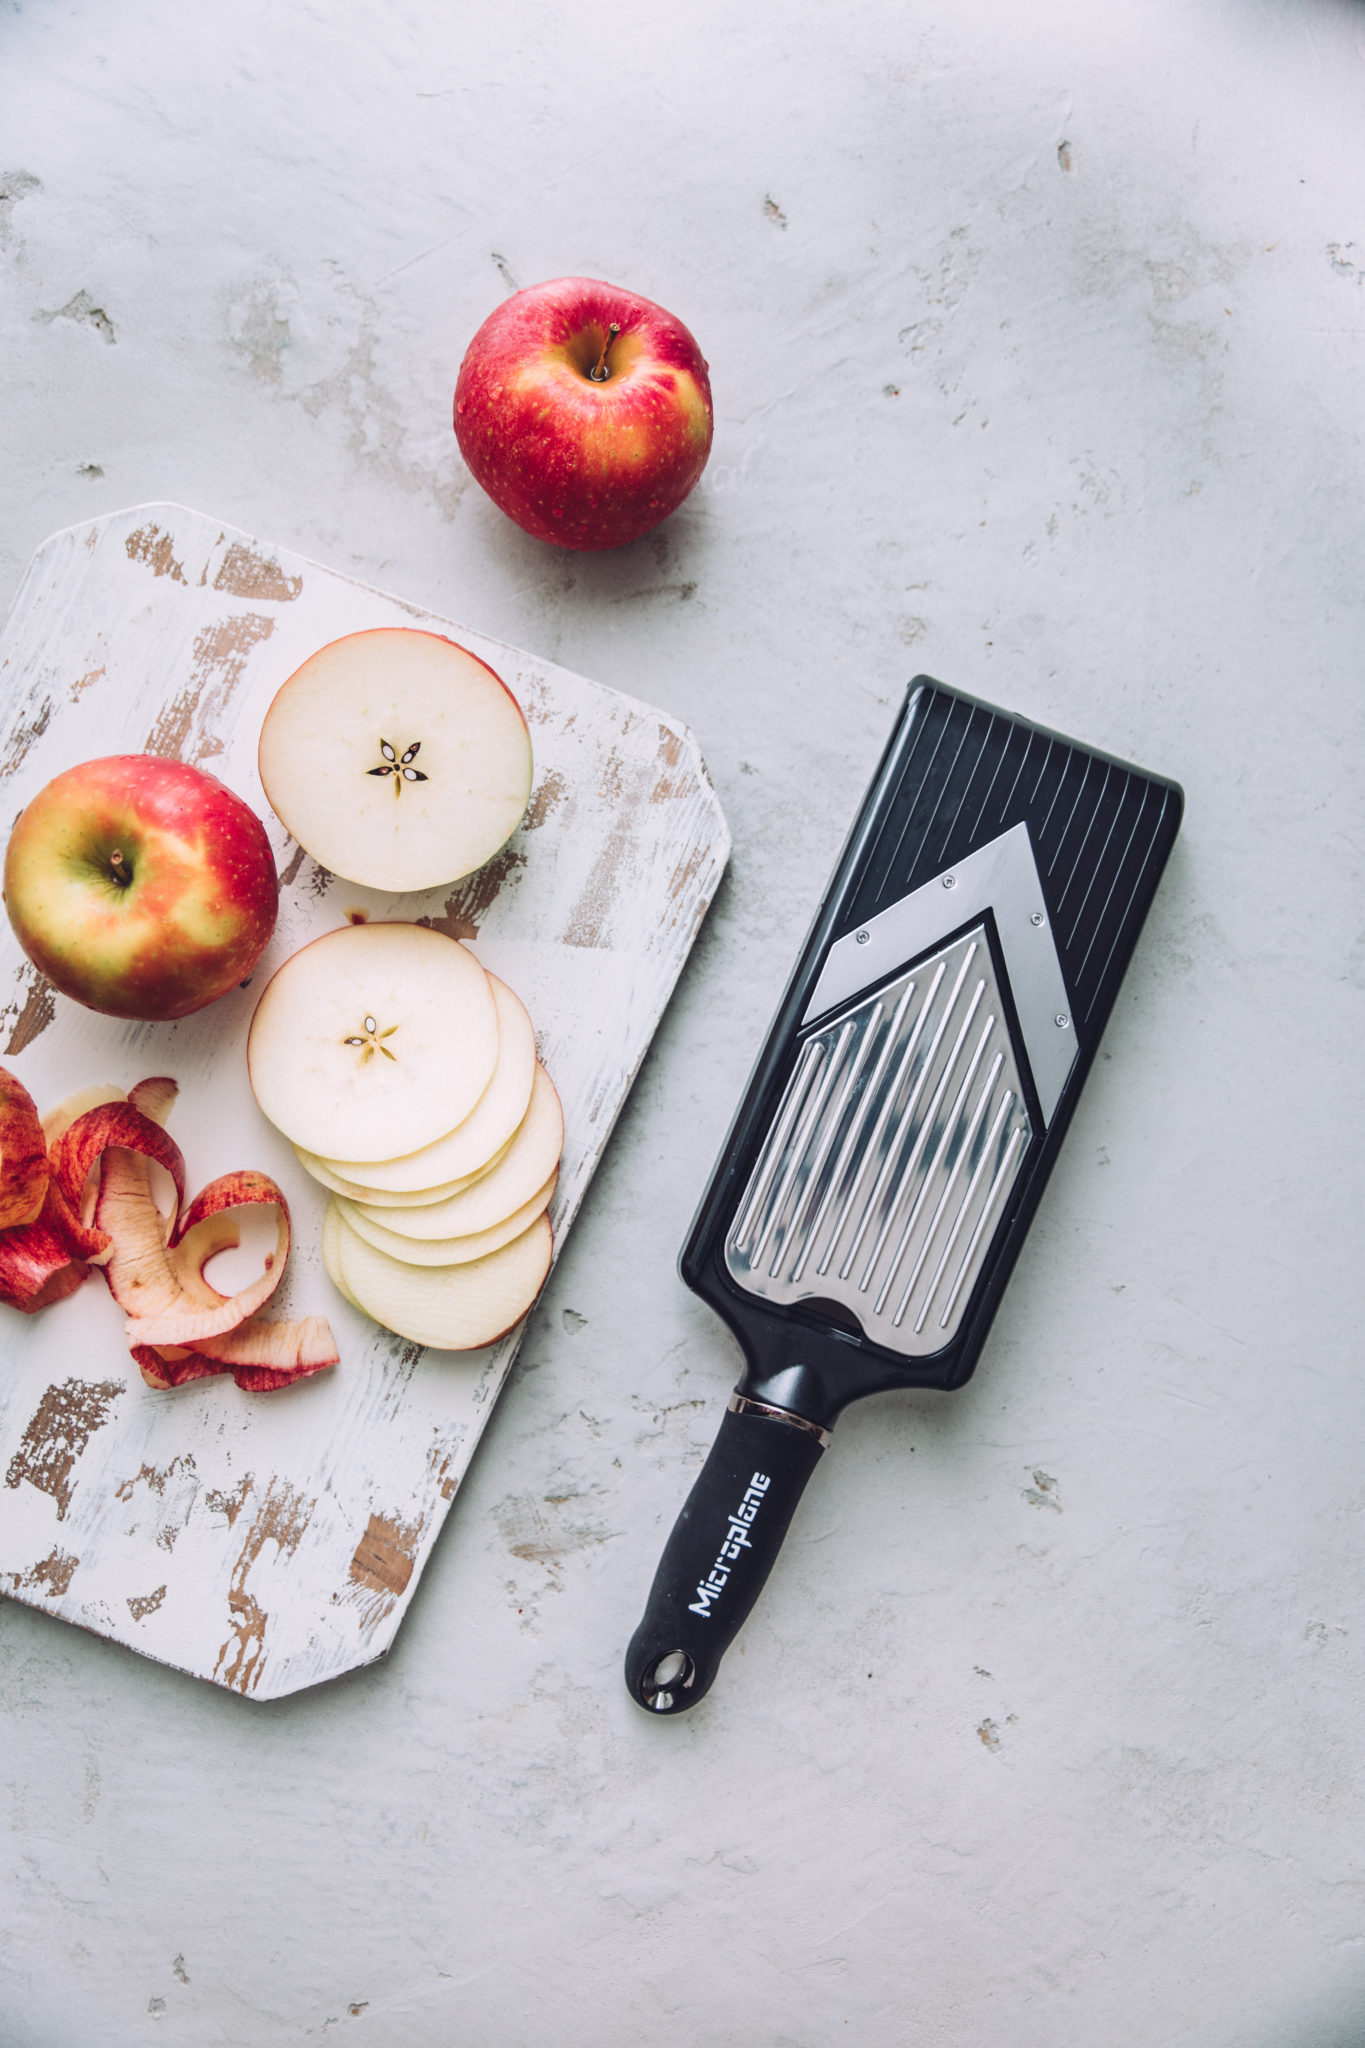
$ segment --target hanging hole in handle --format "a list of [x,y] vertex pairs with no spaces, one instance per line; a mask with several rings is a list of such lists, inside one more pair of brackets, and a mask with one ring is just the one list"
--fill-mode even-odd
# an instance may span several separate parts
[[674,1704],[673,1688],[679,1684],[685,1689],[692,1685],[696,1676],[693,1660],[684,1652],[679,1650],[667,1653],[657,1660],[643,1682],[642,1695],[646,1706],[655,1711],[668,1711]]

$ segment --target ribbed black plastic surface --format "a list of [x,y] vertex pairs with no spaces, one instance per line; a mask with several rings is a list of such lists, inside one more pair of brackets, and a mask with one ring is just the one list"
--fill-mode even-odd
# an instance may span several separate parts
[[1177,787],[920,678],[909,711],[912,733],[885,816],[862,861],[854,895],[832,936],[838,938],[1020,821],[1027,823],[1045,890],[1050,920],[1078,1026],[1089,1023],[1117,956],[1127,957],[1181,812]]

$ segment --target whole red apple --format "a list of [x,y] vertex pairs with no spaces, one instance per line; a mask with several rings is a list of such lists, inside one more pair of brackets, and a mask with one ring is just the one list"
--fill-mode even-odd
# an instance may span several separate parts
[[55,987],[89,1008],[119,1017],[158,1021],[184,1016],[211,1002],[248,976],[273,932],[279,902],[275,863],[263,824],[242,799],[215,778],[178,761],[145,754],[107,757],[75,766],[48,783],[21,813],[9,840],[4,869],[4,898],[11,924],[26,954]]
[[570,276],[523,290],[501,305],[481,326],[466,351],[455,391],[454,426],[461,451],[475,478],[509,517],[537,538],[577,550],[598,550],[624,544],[650,530],[681,504],[701,475],[711,448],[713,421],[707,366],[688,328],[656,303],[606,283]]

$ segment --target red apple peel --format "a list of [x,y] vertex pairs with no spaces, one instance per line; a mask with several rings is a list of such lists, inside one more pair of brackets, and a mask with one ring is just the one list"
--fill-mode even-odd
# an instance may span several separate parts
[[167,1115],[179,1092],[179,1084],[170,1077],[156,1076],[147,1078],[135,1084],[128,1092],[128,1099],[131,1104],[154,1122],[164,1124]]
[[[137,1155],[115,1144],[104,1155],[95,1224],[113,1240],[104,1268],[110,1291],[129,1315],[126,1331],[129,1341],[153,1345],[195,1345],[199,1340],[224,1335],[255,1313],[278,1287],[289,1249],[289,1212],[282,1192],[267,1176],[251,1171],[223,1176],[203,1191],[167,1236],[150,1191],[145,1165]],[[268,1204],[278,1211],[276,1246],[259,1278],[229,1298],[204,1279],[203,1268],[215,1254],[238,1243],[236,1230],[225,1212],[255,1204]]]
[[0,1232],[0,1300],[26,1314],[34,1313],[76,1292],[91,1271],[81,1247],[83,1234],[54,1184],[50,1182],[41,1215],[32,1223]]
[[42,1211],[49,1178],[47,1150],[37,1109],[29,1093],[12,1073],[0,1068],[0,1230],[34,1223]]
[[168,1390],[212,1374],[229,1373],[243,1391],[270,1392],[339,1362],[339,1353],[326,1318],[313,1316],[289,1322],[271,1322],[261,1317],[249,1318],[235,1330],[192,1347],[129,1345],[147,1384]]
[[[184,1157],[174,1139],[130,1101],[105,1104],[84,1113],[54,1143],[50,1156],[54,1184],[74,1215],[78,1215],[87,1180],[92,1169],[113,1147],[152,1159],[169,1173],[175,1186],[177,1210],[185,1198],[186,1187]],[[86,1256],[103,1264],[109,1255],[112,1230],[100,1217],[97,1200],[95,1226],[88,1234],[92,1242]]]
[[39,1160],[35,1136],[42,1138],[42,1125],[32,1098],[12,1073],[0,1068],[0,1214],[8,1219],[0,1225],[0,1301],[30,1315],[74,1293],[88,1275],[88,1259],[104,1250],[104,1238],[82,1226],[79,1216],[79,1194],[74,1204],[57,1181],[45,1144]]
[[134,1361],[138,1364],[145,1384],[158,1391],[172,1391],[195,1380],[220,1374],[224,1368],[190,1350],[179,1348],[171,1358],[151,1346],[132,1344],[129,1348]]
[[222,1336],[205,1340],[194,1348],[204,1357],[234,1368],[260,1368],[298,1377],[299,1370],[314,1371],[339,1363],[339,1353],[326,1317],[312,1316],[286,1322],[273,1322],[261,1317],[252,1317]]
[[[161,1125],[179,1089],[170,1077],[150,1077],[131,1089],[128,1099],[102,1102],[62,1127],[44,1158],[44,1191],[38,1214],[24,1224],[0,1229],[0,1299],[28,1314],[72,1294],[99,1263],[113,1296],[129,1313],[124,1335],[147,1384],[165,1391],[214,1374],[230,1374],[245,1391],[271,1391],[339,1362],[337,1347],[324,1317],[274,1323],[256,1314],[282,1279],[290,1247],[290,1217],[283,1193],[269,1176],[250,1169],[220,1176],[187,1204],[183,1154]],[[214,1255],[239,1243],[237,1215],[251,1205],[276,1209],[276,1240],[257,1279],[229,1298],[213,1287],[204,1270]],[[7,1103],[19,1118],[38,1114],[26,1092],[0,1069],[9,1090],[0,1091],[0,1176],[8,1160],[3,1117]],[[152,1195],[150,1164],[165,1168],[175,1189],[172,1209],[163,1216]],[[94,1221],[82,1222],[80,1211],[94,1184]]]

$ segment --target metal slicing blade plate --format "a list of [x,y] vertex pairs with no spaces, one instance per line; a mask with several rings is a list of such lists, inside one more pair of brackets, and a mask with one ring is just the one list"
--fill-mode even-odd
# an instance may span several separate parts
[[909,1358],[930,1355],[953,1340],[1033,1134],[984,925],[978,925],[875,993],[851,1004],[803,1039],[791,1078],[755,1164],[725,1246],[726,1267],[739,1286],[764,1300],[788,1306],[807,1300],[829,1300],[852,1312],[868,1339]]
[[840,1010],[873,982],[930,949],[943,933],[951,893],[951,926],[965,926],[990,907],[1043,1123],[1049,1124],[1077,1056],[1078,1046],[1068,993],[1046,910],[1043,889],[1027,825],[1022,823],[965,856],[949,869],[895,902],[831,945],[802,1021],[804,1026],[827,1011]]

